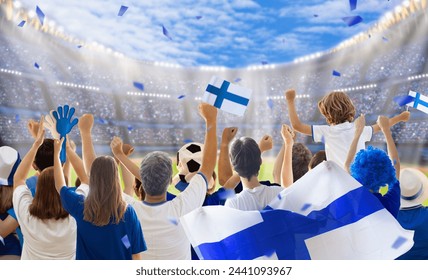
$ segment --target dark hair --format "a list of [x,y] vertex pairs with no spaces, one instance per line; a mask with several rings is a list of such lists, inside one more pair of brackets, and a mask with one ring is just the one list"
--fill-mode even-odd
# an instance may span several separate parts
[[321,113],[326,119],[327,123],[331,125],[335,125],[343,123],[347,121],[352,122],[354,119],[356,111],[354,106],[351,100],[348,95],[343,92],[332,92],[322,98],[318,103],[318,107]]
[[53,157],[54,147],[54,140],[52,139],[44,139],[43,143],[42,144],[38,149],[35,156],[34,163],[36,166],[39,172],[41,172],[46,168],[53,166],[54,156]]
[[13,193],[13,186],[5,185],[1,185],[0,188],[0,214],[6,213],[9,209],[13,207],[12,201]]
[[312,157],[312,153],[311,152],[304,144],[300,143],[294,143],[292,149],[292,162],[293,178],[293,182],[295,182],[303,176],[308,172],[308,165]]
[[134,191],[138,198],[142,201],[144,201],[146,195],[143,187],[141,181],[136,178],[135,177],[133,187]]
[[48,167],[41,172],[38,178],[37,182],[36,193],[32,202],[29,208],[29,213],[33,216],[38,218],[42,220],[49,219],[53,219],[57,220],[67,218],[69,215],[62,206],[60,196],[56,189],[55,185],[54,174],[54,167]]
[[321,150],[314,154],[308,165],[308,168],[311,169],[315,168],[318,164],[322,163],[322,162],[327,160],[326,158],[326,154],[324,150]]
[[246,178],[249,180],[254,176],[258,175],[262,161],[261,158],[261,152],[258,145],[255,140],[249,137],[243,137],[234,141],[231,147],[230,156],[232,165],[234,169],[239,175],[241,177]]

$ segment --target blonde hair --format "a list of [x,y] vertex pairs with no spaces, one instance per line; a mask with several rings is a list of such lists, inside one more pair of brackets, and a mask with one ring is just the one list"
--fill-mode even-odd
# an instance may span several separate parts
[[356,111],[354,106],[351,100],[348,95],[343,92],[332,92],[322,98],[318,103],[318,107],[321,113],[326,119],[327,123],[331,125],[335,125],[343,123],[347,121],[352,122],[354,119]]
[[117,224],[122,220],[126,210],[126,204],[122,197],[122,192],[119,179],[118,170],[115,160],[109,156],[100,156],[94,160],[91,168],[90,181],[90,191],[84,203],[84,220],[92,223],[97,226],[102,226],[107,225],[111,222]]

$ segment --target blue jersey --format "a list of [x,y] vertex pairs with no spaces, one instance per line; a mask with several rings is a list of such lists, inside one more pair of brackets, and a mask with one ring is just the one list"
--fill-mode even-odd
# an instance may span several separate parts
[[[21,256],[21,252],[22,250],[20,242],[17,235],[13,233],[10,234],[4,238],[4,245],[0,240],[0,255],[12,255]],[[0,218],[1,220],[5,220],[9,215],[12,216],[16,221],[16,215],[14,218],[14,213],[13,211],[13,215],[8,214],[11,213],[12,214],[13,209],[9,209],[11,210],[8,210],[8,213],[0,214]]]
[[89,222],[83,220],[84,200],[84,196],[78,194],[74,191],[63,186],[60,193],[62,204],[65,210],[71,214],[75,219],[77,224],[77,236],[76,259],[83,260],[99,260],[103,259],[118,260],[132,259],[132,254],[136,254],[147,250],[140,223],[133,208],[128,205],[122,220],[117,224],[111,223],[104,226],[96,226]]

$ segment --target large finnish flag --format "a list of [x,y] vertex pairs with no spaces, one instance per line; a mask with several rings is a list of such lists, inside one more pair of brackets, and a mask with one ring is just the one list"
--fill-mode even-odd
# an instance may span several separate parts
[[240,116],[243,116],[245,112],[249,102],[252,92],[252,90],[231,83],[223,79],[213,76],[205,91],[202,101],[212,105],[215,107],[227,112]]
[[367,189],[360,184],[334,162],[324,162],[279,194],[264,211],[242,211],[221,206],[202,207],[180,218],[182,225],[190,241],[201,259],[332,259],[337,260],[394,259],[406,252],[413,246],[413,231],[404,230],[397,221]]
[[427,114],[428,114],[428,97],[421,94],[417,92],[411,91],[410,90],[408,96],[410,96],[414,98],[415,99],[411,102],[407,104],[407,105],[417,109]]

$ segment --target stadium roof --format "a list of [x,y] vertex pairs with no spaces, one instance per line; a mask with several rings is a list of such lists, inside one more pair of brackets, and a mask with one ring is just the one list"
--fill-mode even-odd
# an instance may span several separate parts
[[[45,13],[45,24],[58,27],[66,33],[82,40],[88,44],[94,42],[135,59],[149,61],[159,61],[189,66],[223,66],[233,68],[245,67],[249,65],[274,64],[289,62],[303,56],[313,55],[333,48],[348,39],[368,30],[387,13],[397,13],[401,8],[423,0],[367,0],[359,2],[355,0],[310,0],[306,1],[292,0],[265,1],[261,0],[230,0],[226,1],[210,0],[186,1],[164,0],[148,0],[144,1],[130,0],[124,2],[100,0],[83,1],[73,0],[68,1],[50,0],[23,0],[14,2],[15,8],[25,8],[32,17],[36,16],[36,5]],[[118,15],[122,5],[129,9],[122,9],[123,15]],[[356,4],[353,8],[351,2]]]

